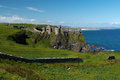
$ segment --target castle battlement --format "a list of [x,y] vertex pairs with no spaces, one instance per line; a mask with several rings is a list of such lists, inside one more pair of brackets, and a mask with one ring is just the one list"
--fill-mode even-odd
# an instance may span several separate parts
[[50,27],[49,25],[47,26],[42,28],[42,32],[40,33],[48,32],[48,34],[51,34],[53,31],[56,35],[62,33],[60,34],[64,34],[64,32],[70,32],[74,33],[78,32],[82,33],[81,29],[71,28],[64,28],[60,27],[62,26],[58,27],[53,28],[55,27]]

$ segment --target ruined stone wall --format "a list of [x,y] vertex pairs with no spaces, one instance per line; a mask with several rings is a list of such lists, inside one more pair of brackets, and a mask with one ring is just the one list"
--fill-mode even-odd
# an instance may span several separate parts
[[0,53],[0,58],[3,59],[7,59],[11,60],[24,62],[29,63],[58,63],[62,62],[60,63],[65,62],[82,62],[84,61],[80,58],[52,58],[38,59],[33,59],[35,60],[23,58],[19,57],[17,57],[10,55]]
[[55,34],[58,35],[59,33],[59,29],[57,28],[55,28]]
[[51,34],[52,30],[50,26],[48,25],[46,28],[46,32],[48,32],[48,34]]

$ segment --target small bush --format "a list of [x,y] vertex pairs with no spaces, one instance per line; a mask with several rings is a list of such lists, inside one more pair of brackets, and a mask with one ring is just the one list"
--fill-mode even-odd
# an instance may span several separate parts
[[26,31],[22,30],[21,31],[7,37],[9,38],[6,39],[11,40],[12,40],[16,42],[16,43],[25,44],[26,45],[27,44],[26,39],[29,38],[26,34]]

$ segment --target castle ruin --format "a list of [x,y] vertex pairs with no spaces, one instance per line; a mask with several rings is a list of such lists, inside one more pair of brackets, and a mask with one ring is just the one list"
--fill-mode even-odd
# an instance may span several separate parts
[[41,33],[48,32],[46,33],[51,34],[53,31],[56,35],[63,32],[62,31],[61,25],[59,28],[57,27],[54,28],[49,26],[50,25],[47,26],[42,28],[42,29]]
[[49,25],[47,26],[42,28],[41,34],[42,33],[47,32],[48,34],[52,34],[50,33],[54,32],[56,36],[57,35],[60,33],[62,34],[70,32],[72,33],[76,33],[77,32],[82,33],[81,29],[71,28],[62,28],[61,26],[59,27],[50,27]]

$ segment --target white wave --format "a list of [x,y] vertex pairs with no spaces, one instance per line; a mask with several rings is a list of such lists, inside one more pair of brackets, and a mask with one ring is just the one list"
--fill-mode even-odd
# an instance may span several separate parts
[[107,51],[114,52],[116,50],[104,50]]

